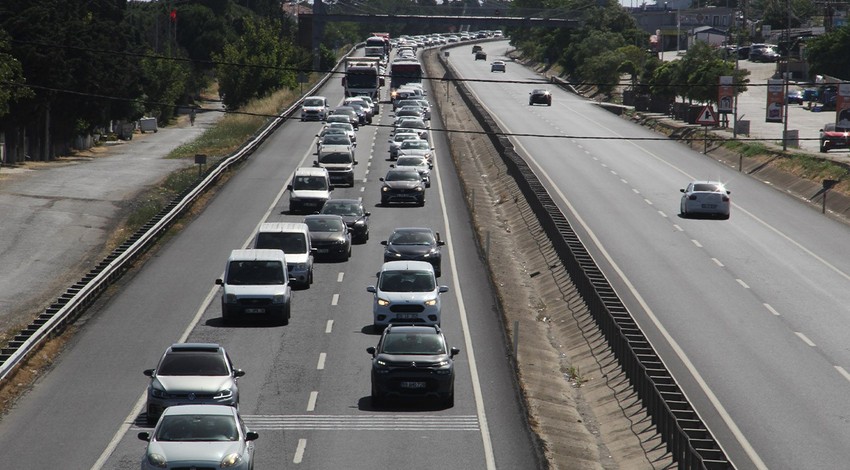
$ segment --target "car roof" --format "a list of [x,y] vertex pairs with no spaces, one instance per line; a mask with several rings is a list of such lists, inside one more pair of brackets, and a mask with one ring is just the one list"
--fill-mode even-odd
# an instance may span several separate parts
[[432,233],[433,231],[432,229],[425,227],[403,227],[399,228],[393,229],[393,233],[414,233],[425,232]]
[[350,198],[335,198],[333,199],[327,200],[325,204],[331,204],[335,203],[346,204],[358,204],[358,205],[362,204],[362,201],[358,199]]
[[389,271],[427,271],[434,272],[434,269],[430,262],[420,261],[401,260],[399,261],[390,261],[383,263],[381,270],[382,272]]
[[315,167],[300,167],[296,169],[295,174],[299,176],[327,176],[328,172],[325,168]]
[[222,348],[219,344],[215,343],[176,343],[169,346],[169,351],[176,352],[219,352]]
[[194,415],[198,414],[209,415],[218,415],[231,416],[235,413],[235,408],[231,406],[225,405],[199,404],[188,404],[186,405],[175,405],[167,407],[163,412],[163,415]]
[[306,216],[305,216],[304,220],[314,220],[318,219],[327,220],[342,220],[342,216],[331,214],[311,214]]
[[285,256],[282,250],[276,249],[236,249],[231,251],[229,261],[249,261],[278,260],[285,261]]
[[287,232],[301,232],[308,231],[307,225],[303,223],[287,222],[268,222],[261,224],[258,232],[277,232],[282,233]]
[[437,334],[441,333],[440,327],[436,325],[401,324],[395,323],[389,325],[385,330],[384,334],[399,334],[432,333]]

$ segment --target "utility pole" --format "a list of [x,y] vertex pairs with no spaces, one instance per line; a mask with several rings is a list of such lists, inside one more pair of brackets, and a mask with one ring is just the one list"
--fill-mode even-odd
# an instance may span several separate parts
[[787,141],[789,114],[788,99],[787,99],[789,88],[790,64],[791,43],[790,38],[791,15],[790,0],[786,0],[786,7],[787,15],[786,20],[785,39],[786,43],[785,50],[784,85],[783,99],[784,103],[784,126],[782,140],[783,151],[787,151]]

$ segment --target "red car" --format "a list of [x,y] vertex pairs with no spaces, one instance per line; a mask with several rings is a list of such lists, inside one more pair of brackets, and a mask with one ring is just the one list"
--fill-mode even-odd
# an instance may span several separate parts
[[839,127],[834,123],[827,123],[820,131],[820,152],[825,153],[832,149],[841,148],[850,148],[850,127]]

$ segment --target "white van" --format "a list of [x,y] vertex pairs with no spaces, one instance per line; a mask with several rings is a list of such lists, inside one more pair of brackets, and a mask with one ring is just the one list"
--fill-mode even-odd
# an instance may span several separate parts
[[262,223],[255,238],[254,249],[278,249],[284,252],[287,265],[289,278],[291,283],[296,283],[308,288],[313,281],[313,263],[315,252],[311,245],[308,226],[303,223],[292,223],[274,222],[274,223]]
[[278,317],[283,324],[288,324],[290,317],[291,295],[285,253],[278,249],[238,249],[231,252],[226,265],[223,278],[216,279],[215,284],[222,286],[221,303],[223,320],[230,323],[237,314],[250,316],[261,315]]
[[314,120],[318,120],[323,121],[327,118],[330,108],[327,98],[323,96],[308,96],[302,101],[301,116],[301,121]]
[[330,197],[330,192],[333,188],[330,182],[330,178],[327,169],[318,167],[302,167],[297,168],[291,182],[286,188],[290,191],[289,210],[294,213],[301,212],[313,213],[319,212]]

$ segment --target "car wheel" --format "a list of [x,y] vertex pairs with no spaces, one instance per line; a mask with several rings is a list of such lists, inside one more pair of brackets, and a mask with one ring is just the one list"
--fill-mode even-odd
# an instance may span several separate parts
[[380,407],[384,404],[384,400],[380,393],[378,392],[374,386],[372,388],[371,394],[371,398],[372,406],[375,407]]
[[288,325],[290,321],[291,315],[291,301],[286,303],[283,309],[281,321],[283,325]]
[[452,391],[444,397],[443,396],[442,402],[443,406],[447,408],[451,408],[454,407],[454,392]]
[[308,286],[313,284],[313,272],[312,268],[311,268],[308,273],[308,279],[307,284]]
[[419,207],[424,207],[425,203],[425,200],[423,199],[419,201],[418,204]]
[[229,324],[233,323],[234,319],[234,315],[229,310],[226,305],[222,302],[222,308],[221,306],[222,315],[222,319],[225,324]]
[[158,420],[158,416],[156,416],[151,412],[151,408],[149,407],[148,407],[146,415],[145,421],[147,425],[152,427],[156,425]]
[[820,152],[823,153],[827,153],[827,149],[828,150],[821,142],[820,148]]
[[529,101],[529,106],[532,106],[533,104],[533,102],[531,101]]
[[382,198],[381,201],[381,206],[386,206],[388,205],[388,201]]

